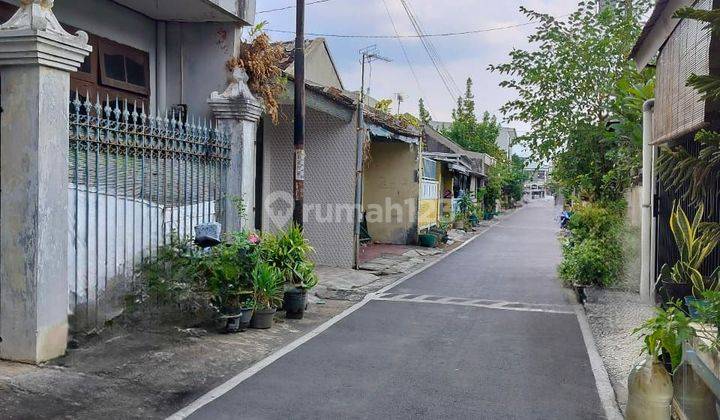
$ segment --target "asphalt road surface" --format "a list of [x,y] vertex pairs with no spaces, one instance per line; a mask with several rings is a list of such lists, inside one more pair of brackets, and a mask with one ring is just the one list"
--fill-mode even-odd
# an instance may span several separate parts
[[534,201],[466,246],[429,268],[374,299],[320,334],[283,356],[191,415],[193,419],[599,419],[605,418],[577,318],[556,278],[555,268],[560,259],[552,201]]

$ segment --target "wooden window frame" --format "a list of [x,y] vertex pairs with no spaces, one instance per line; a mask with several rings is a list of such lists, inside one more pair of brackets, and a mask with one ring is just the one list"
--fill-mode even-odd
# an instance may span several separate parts
[[[438,162],[432,159],[425,157],[423,157],[423,169],[422,178],[423,180],[438,181],[437,171],[438,163]],[[430,178],[426,176],[426,162],[433,162],[433,166],[435,167],[435,172],[434,177]]]
[[[98,38],[98,57],[100,74],[99,81],[101,85],[139,94],[145,96],[150,97],[150,61],[148,53],[123,44],[104,38]],[[139,62],[143,63],[145,72],[145,79],[147,83],[145,87],[136,85],[107,77],[106,72],[104,56],[107,53],[111,53],[120,54]]]
[[[78,69],[77,71],[71,73],[71,82],[73,79],[96,84],[98,83],[98,37],[92,34],[88,34],[88,44],[92,47],[92,51],[88,57],[90,66],[90,73],[82,72]],[[67,25],[63,25],[68,32],[75,33],[80,29]]]

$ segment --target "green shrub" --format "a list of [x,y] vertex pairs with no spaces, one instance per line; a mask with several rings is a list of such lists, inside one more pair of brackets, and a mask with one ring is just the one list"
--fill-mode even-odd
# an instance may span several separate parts
[[622,241],[622,236],[624,232],[624,214],[625,204],[623,200],[618,202],[584,203],[575,205],[568,226],[570,233],[563,245],[563,261],[559,267],[559,276],[567,286],[574,283],[604,287],[614,284],[620,276],[624,264]]
[[581,242],[586,239],[590,238],[603,240],[619,238],[622,230],[624,218],[621,204],[605,203],[601,204],[597,203],[584,203],[573,206],[572,215],[568,224],[568,230],[572,233],[571,237],[574,242]]
[[142,281],[132,297],[132,304],[138,304],[148,300],[164,304],[169,303],[187,307],[192,307],[207,299],[206,288],[202,278],[197,275],[202,258],[200,251],[189,239],[182,240],[173,235],[169,244],[158,248],[157,257],[153,259],[147,259],[141,263],[138,269],[138,274]]
[[258,262],[257,250],[258,246],[250,241],[247,233],[234,233],[229,241],[214,247],[204,254],[198,266],[198,274],[204,281],[206,289],[210,295],[212,305],[222,312],[233,311],[240,306],[242,301],[252,295],[252,283],[251,272]]
[[594,285],[603,287],[611,285],[616,281],[622,268],[621,249],[619,245],[607,243],[599,239],[589,238],[579,243],[571,244],[567,241],[563,248],[564,259],[559,267],[559,276],[567,286],[574,283],[586,285]]

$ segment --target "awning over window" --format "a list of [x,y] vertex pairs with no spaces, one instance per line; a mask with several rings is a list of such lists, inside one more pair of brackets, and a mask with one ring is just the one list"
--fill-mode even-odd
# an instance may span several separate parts
[[449,167],[450,170],[456,172],[466,175],[470,175],[470,169],[460,164],[452,163]]
[[[178,22],[239,22],[250,25],[252,18],[245,16],[245,10],[241,11],[242,16],[238,16],[236,1],[216,0],[112,0],[117,3],[143,14],[155,20]],[[239,2],[241,9],[246,2]],[[254,5],[251,10],[254,15]]]

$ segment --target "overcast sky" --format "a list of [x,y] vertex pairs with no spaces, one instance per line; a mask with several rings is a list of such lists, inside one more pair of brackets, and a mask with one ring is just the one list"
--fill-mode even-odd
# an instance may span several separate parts
[[[376,43],[381,54],[393,60],[389,63],[377,62],[373,64],[370,94],[377,99],[392,98],[396,92],[404,93],[406,100],[401,107],[401,112],[417,113],[417,99],[422,96],[435,120],[449,120],[455,101],[450,96],[418,39],[404,39],[404,44],[417,76],[416,81],[396,39],[344,39],[327,37],[328,43],[346,89],[358,90],[360,83],[359,49]],[[498,86],[501,77],[486,70],[489,65],[505,61],[511,48],[527,48],[527,36],[533,32],[533,24],[519,27],[456,37],[431,38],[447,69],[460,89],[464,91],[465,80],[470,76],[473,80],[478,113],[487,110],[501,117],[498,112],[499,107],[513,96],[513,92]],[[576,8],[577,0],[407,0],[426,33],[444,33],[510,26],[526,23],[527,19],[519,12],[520,5],[559,16],[571,12]],[[386,9],[386,4],[401,36],[414,34],[411,24],[399,0],[328,0],[330,1],[306,6],[306,33],[393,35],[394,31]],[[269,29],[294,31],[295,8],[288,10],[258,14],[258,21],[267,20]],[[261,11],[295,4],[294,0],[257,0],[257,10]],[[274,40],[290,40],[294,35],[269,32]],[[513,123],[521,132],[527,130],[525,125]]]

